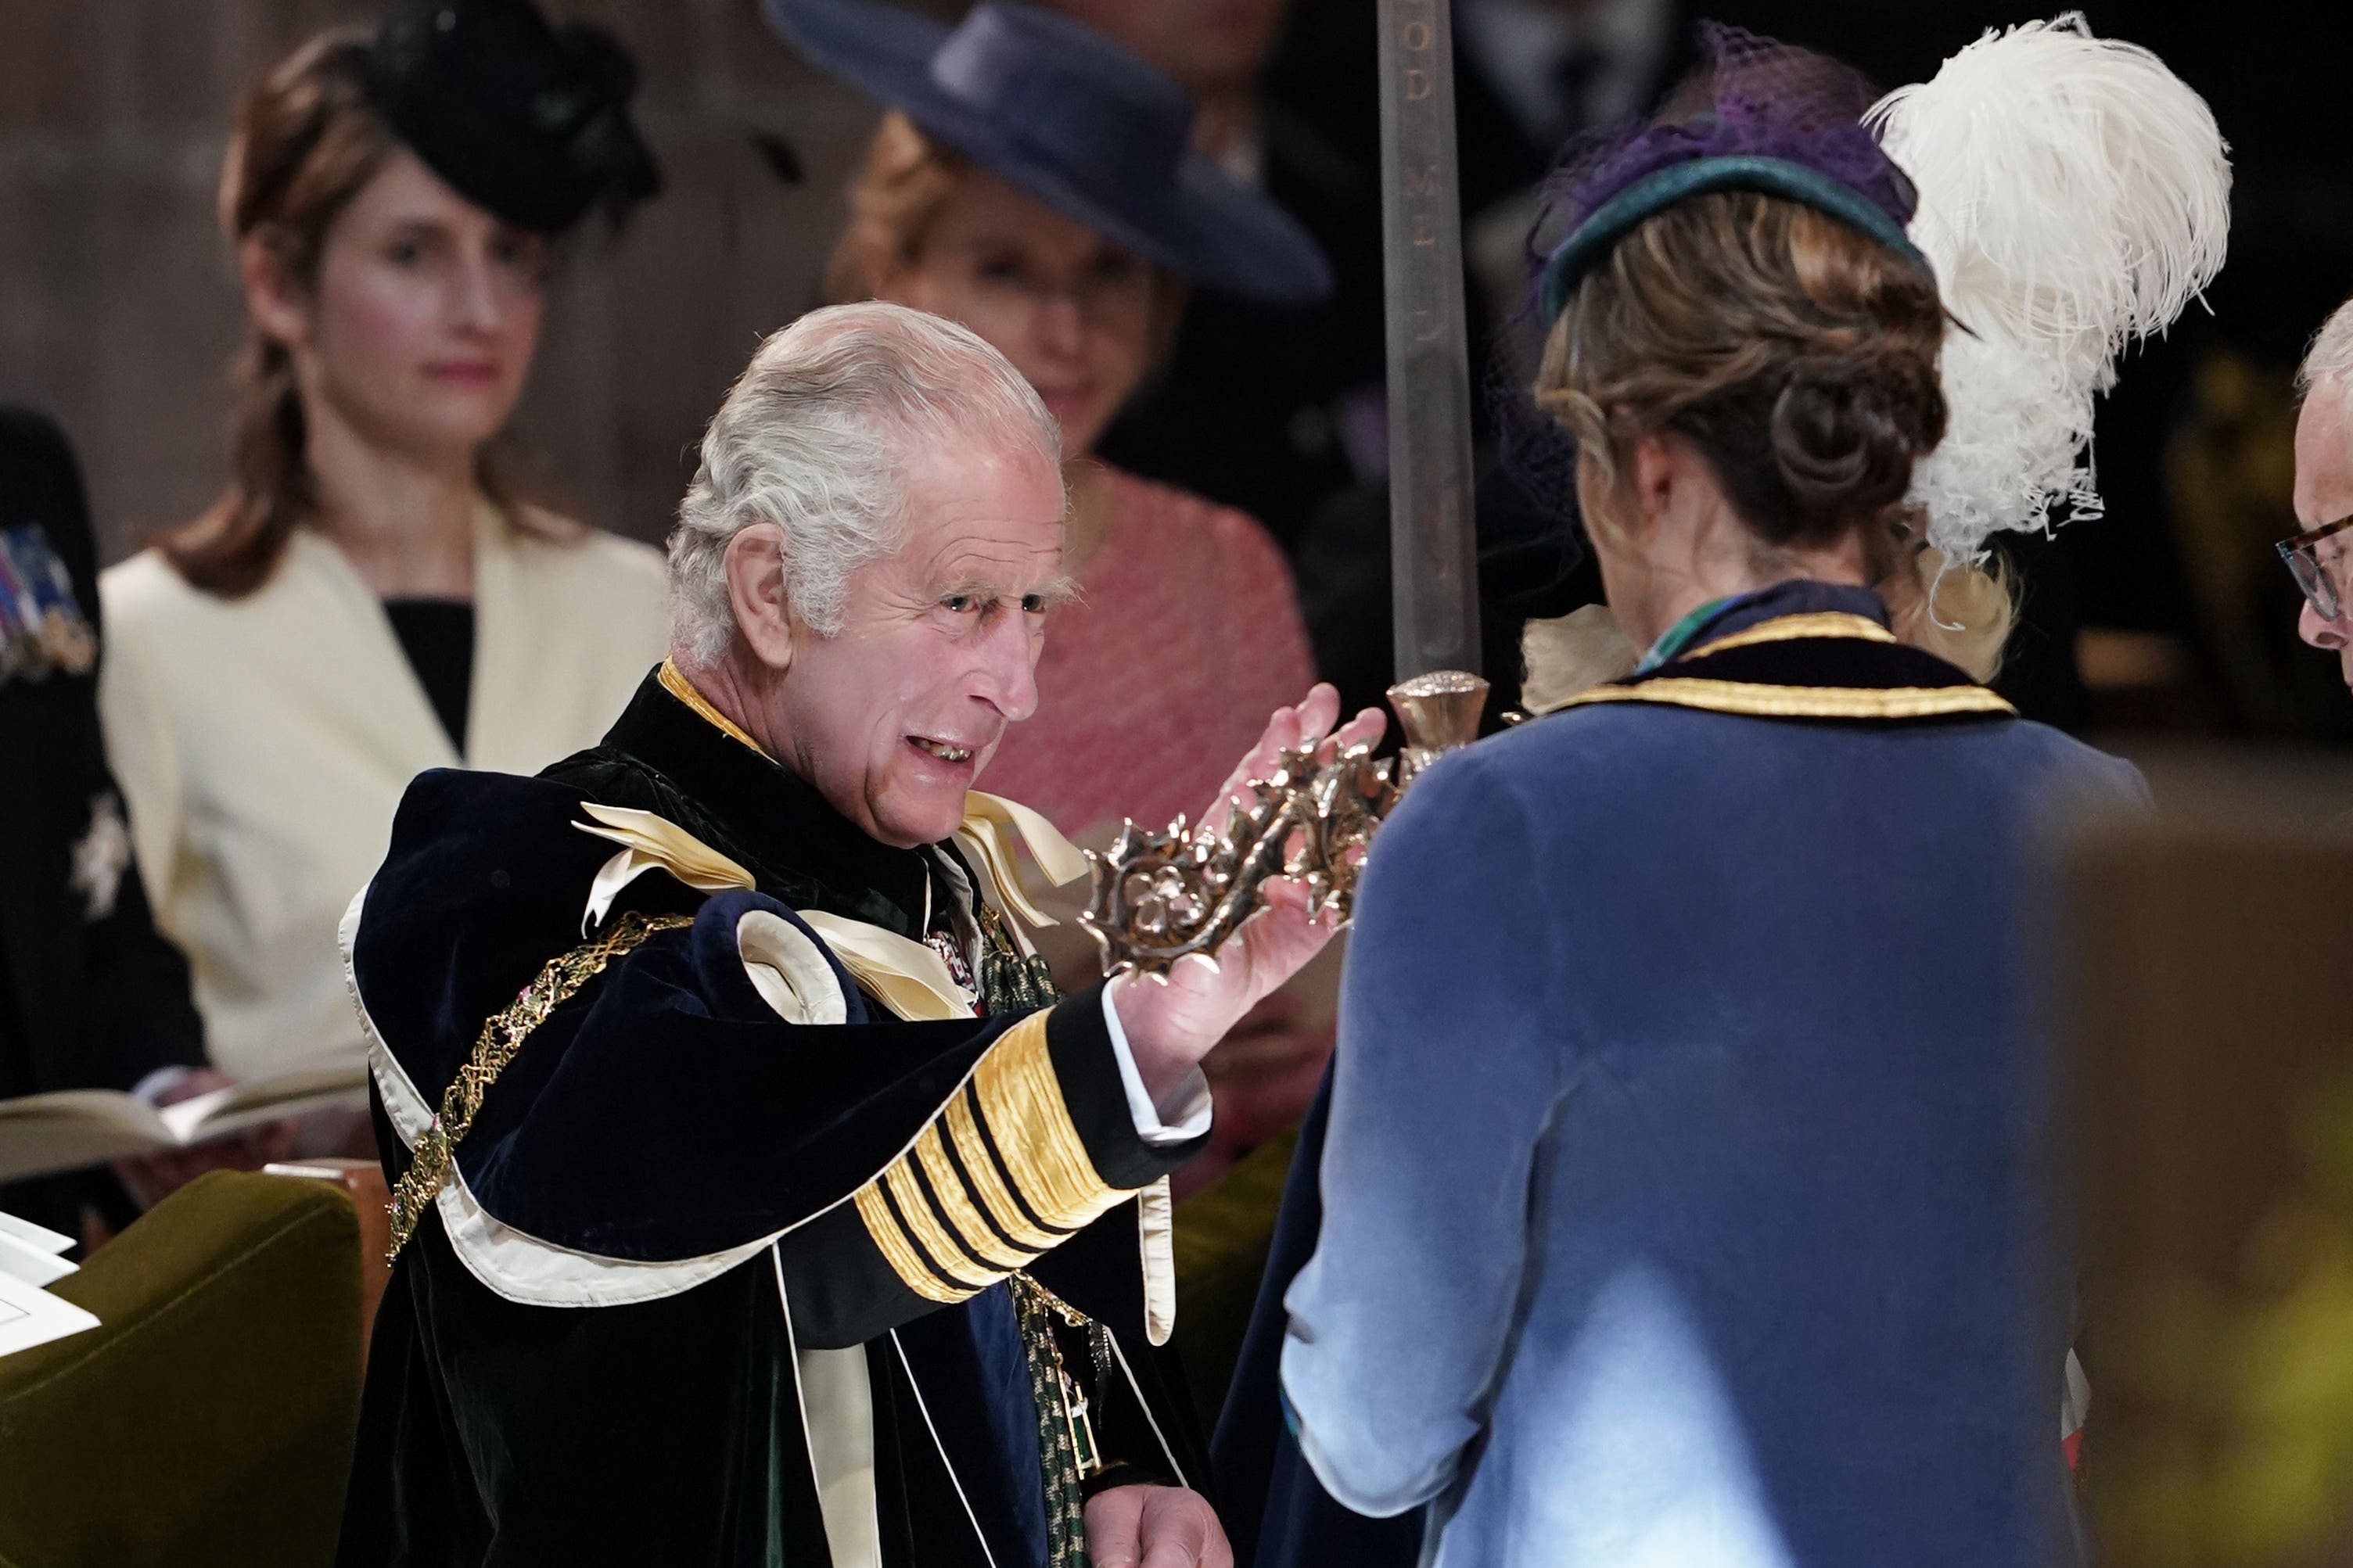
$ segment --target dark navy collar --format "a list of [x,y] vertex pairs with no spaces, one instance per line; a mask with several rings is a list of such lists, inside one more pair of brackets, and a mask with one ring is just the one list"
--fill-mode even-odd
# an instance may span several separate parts
[[1721,600],[1686,638],[1677,656],[1770,620],[1797,615],[1849,614],[1873,620],[1884,629],[1892,625],[1888,612],[1878,594],[1865,587],[1796,578]]
[[608,804],[635,805],[664,815],[746,866],[768,890],[797,908],[818,907],[883,925],[909,936],[920,935],[929,898],[932,858],[922,849],[886,846],[865,834],[831,807],[816,787],[694,711],[649,674],[598,748],[577,761],[606,760],[599,780],[580,780],[595,798],[607,799],[615,785],[628,786],[616,773],[640,772],[638,787],[653,789],[658,801],[608,799]]
[[1604,703],[1651,704],[1708,710],[1752,718],[1847,721],[1941,721],[2016,717],[2011,705],[1943,659],[1896,639],[1883,601],[1867,588],[1799,580],[1770,586],[1723,602],[1690,627],[1665,662],[1580,693],[1561,706],[1565,709]]

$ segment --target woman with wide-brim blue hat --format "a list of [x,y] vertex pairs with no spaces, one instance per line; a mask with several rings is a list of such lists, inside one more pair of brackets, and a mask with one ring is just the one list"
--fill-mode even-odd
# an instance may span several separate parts
[[[1034,6],[984,0],[955,27],[865,0],[767,0],[768,19],[802,53],[891,107],[849,189],[850,216],[827,278],[835,300],[881,297],[955,318],[983,335],[1027,375],[1061,424],[1073,501],[1066,556],[1084,593],[1082,602],[1055,611],[1038,672],[1039,710],[1008,732],[991,765],[989,787],[1037,807],[1081,842],[1107,838],[1124,818],[1155,826],[1200,808],[1224,781],[1221,758],[1251,742],[1272,708],[1296,700],[1314,679],[1313,658],[1286,562],[1268,531],[1247,515],[1089,459],[1094,445],[1173,334],[1188,283],[1270,302],[1309,302],[1329,290],[1330,267],[1304,228],[1262,194],[1239,185],[1189,146],[1193,106],[1176,81],[1092,28]],[[1303,1027],[1302,1009],[1279,997],[1246,1043],[1236,1041],[1220,1090],[1218,1143],[1179,1179],[1195,1186],[1303,1110],[1329,1044],[1329,1025]]]

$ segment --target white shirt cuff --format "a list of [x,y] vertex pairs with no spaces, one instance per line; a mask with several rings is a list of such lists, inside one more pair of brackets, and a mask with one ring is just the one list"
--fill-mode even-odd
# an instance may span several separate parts
[[1153,1102],[1132,1056],[1132,1049],[1112,998],[1112,987],[1104,986],[1101,996],[1104,1018],[1136,1132],[1148,1146],[1162,1147],[1187,1142],[1205,1134],[1211,1125],[1211,1101],[1206,1077],[1197,1066],[1169,1095],[1167,1112]]

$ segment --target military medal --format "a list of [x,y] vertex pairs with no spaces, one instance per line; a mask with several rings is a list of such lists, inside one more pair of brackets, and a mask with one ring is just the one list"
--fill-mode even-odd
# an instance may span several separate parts
[[0,681],[19,675],[39,680],[52,673],[83,676],[94,668],[98,650],[96,635],[74,595],[70,575],[38,526],[26,524],[0,534]]
[[39,652],[27,595],[23,593],[20,579],[11,561],[5,536],[0,536],[0,684],[23,674],[33,674]]

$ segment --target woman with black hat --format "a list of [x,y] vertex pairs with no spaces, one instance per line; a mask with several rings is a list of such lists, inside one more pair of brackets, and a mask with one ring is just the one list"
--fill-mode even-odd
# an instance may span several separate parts
[[[1084,25],[1032,6],[987,0],[954,27],[865,0],[770,0],[769,18],[803,53],[891,106],[849,189],[850,220],[835,250],[827,286],[836,302],[877,296],[957,320],[988,341],[1029,380],[1060,424],[1072,508],[1063,558],[1083,595],[1057,612],[1038,668],[1039,710],[1008,733],[991,764],[991,787],[1039,810],[1077,840],[1107,842],[1124,819],[1159,826],[1210,797],[1223,782],[1222,757],[1250,744],[1271,712],[1315,678],[1288,565],[1269,532],[1250,516],[1103,464],[1089,454],[1173,335],[1191,282],[1270,303],[1314,300],[1330,288],[1326,258],[1291,216],[1190,149],[1193,106],[1176,81]],[[1331,1034],[1286,995],[1226,1047],[1217,1142],[1185,1174],[1196,1185],[1303,1110]]]
[[395,14],[376,31],[318,36],[263,73],[239,105],[223,173],[220,205],[249,307],[227,489],[206,514],[105,574],[101,595],[111,636],[100,695],[105,726],[162,927],[189,952],[216,1068],[235,1079],[361,1062],[362,1044],[336,955],[337,921],[378,858],[402,787],[421,769],[461,764],[529,773],[593,741],[666,645],[664,571],[658,554],[522,502],[488,456],[516,403],[534,354],[551,244],[594,207],[617,211],[658,189],[657,168],[628,118],[631,62],[604,34],[550,26],[525,0],[450,0]]

